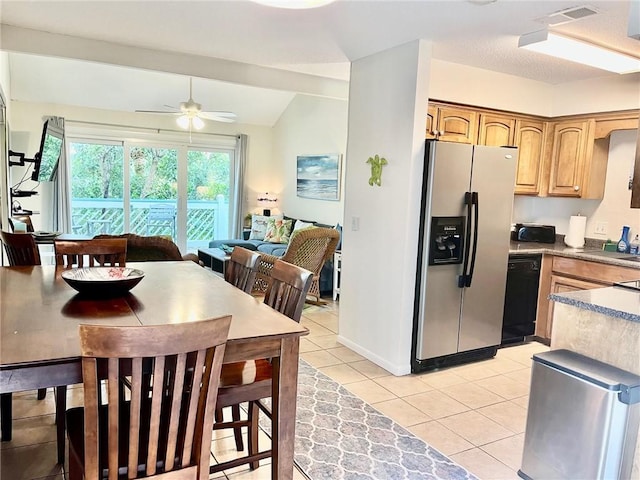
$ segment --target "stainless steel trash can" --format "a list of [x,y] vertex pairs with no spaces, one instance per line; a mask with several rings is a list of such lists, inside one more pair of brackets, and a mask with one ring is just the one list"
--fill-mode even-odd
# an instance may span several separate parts
[[569,480],[624,479],[629,478],[635,450],[640,419],[640,376],[567,350],[556,350],[533,355],[531,386],[523,453],[522,466],[518,473],[521,478],[535,480],[565,479]]

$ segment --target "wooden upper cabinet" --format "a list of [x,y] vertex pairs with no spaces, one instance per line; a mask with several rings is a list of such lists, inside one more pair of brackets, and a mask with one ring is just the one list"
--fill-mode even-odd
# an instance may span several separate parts
[[452,106],[446,106],[435,104],[429,104],[427,117],[426,134],[426,138],[437,138],[443,141],[472,144],[476,143],[477,133],[477,121],[478,115],[476,111]]
[[536,195],[540,193],[541,172],[544,161],[546,138],[546,122],[531,120],[517,120],[515,130],[515,143],[518,147],[518,161],[516,169],[516,183],[514,193],[519,194]]
[[[515,146],[519,148],[514,194],[571,197],[587,199],[603,199],[604,193],[610,137],[612,131],[636,128],[639,113],[637,109],[614,112],[606,112],[551,118],[448,103],[436,100],[429,103],[426,121],[426,138],[453,142],[492,146]],[[640,175],[636,173],[634,204],[640,209]],[[640,152],[640,135],[638,140]]]
[[478,145],[497,146],[515,146],[515,135],[516,121],[515,117],[492,115],[482,113],[480,116],[478,140]]
[[551,166],[549,186],[549,195],[556,196],[583,197],[585,167],[591,160],[591,155],[593,151],[593,133],[594,121],[587,120],[583,121],[552,122],[553,128],[551,155]]

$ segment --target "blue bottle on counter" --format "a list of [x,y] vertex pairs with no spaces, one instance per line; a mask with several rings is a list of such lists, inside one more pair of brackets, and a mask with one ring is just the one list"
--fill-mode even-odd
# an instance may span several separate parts
[[630,228],[629,226],[623,226],[622,234],[620,239],[617,244],[617,251],[621,253],[629,253],[630,248],[629,241],[628,237]]

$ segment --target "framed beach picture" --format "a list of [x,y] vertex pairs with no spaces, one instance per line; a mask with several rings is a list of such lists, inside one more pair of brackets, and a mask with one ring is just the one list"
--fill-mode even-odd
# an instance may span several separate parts
[[339,189],[341,154],[320,154],[318,155],[305,155],[297,156],[297,196],[301,197],[324,200],[331,200],[335,201],[339,200]]

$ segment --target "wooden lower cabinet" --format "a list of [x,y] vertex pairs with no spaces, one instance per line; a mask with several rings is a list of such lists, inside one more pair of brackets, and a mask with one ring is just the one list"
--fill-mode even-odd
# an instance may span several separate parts
[[[550,293],[554,294],[561,293],[565,293],[580,290],[585,290],[610,286],[605,283],[599,283],[576,279],[559,275],[551,275],[551,286]],[[554,302],[550,302],[548,312],[548,317],[545,334],[545,339],[550,339],[553,320],[553,316]]]
[[607,287],[617,282],[640,279],[640,270],[585,260],[549,255],[544,255],[542,262],[535,335],[546,342],[550,342],[551,338],[553,322],[553,312],[554,302],[548,299],[549,294],[556,293],[565,293],[573,291]]

